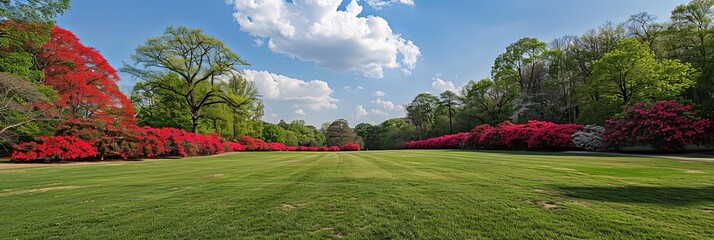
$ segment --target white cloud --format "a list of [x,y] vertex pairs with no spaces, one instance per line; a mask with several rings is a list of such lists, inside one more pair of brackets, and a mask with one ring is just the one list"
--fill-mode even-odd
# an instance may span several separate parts
[[401,109],[404,108],[400,105],[397,105],[390,101],[385,101],[379,98],[376,99],[371,101],[374,105],[380,106],[385,109],[390,111],[393,110]]
[[371,113],[377,115],[387,116],[389,114],[381,110],[377,109],[373,109],[375,108],[371,109]]
[[354,89],[350,86],[348,85],[343,87],[343,90],[347,91],[345,92],[354,93],[359,92],[365,89],[364,87],[358,85],[358,87],[357,85]]
[[303,109],[297,109],[292,113],[303,116],[306,115]]
[[433,78],[432,87],[440,93],[448,90],[453,92],[458,93],[458,88],[455,87],[454,83],[450,81],[446,81],[442,79],[437,75],[437,77]]
[[247,80],[254,82],[262,96],[267,99],[291,101],[298,107],[304,107],[312,110],[331,109],[336,109],[338,100],[331,96],[333,91],[326,82],[319,80],[305,81],[264,71],[246,70],[243,73]]
[[355,114],[353,115],[356,119],[360,119],[361,117],[369,115],[369,114],[365,108],[364,109],[363,105],[357,105],[355,108]]
[[253,46],[258,47],[262,46],[264,42],[262,42],[264,41],[258,38],[257,38],[253,40]]
[[382,91],[377,91],[375,92],[371,95],[378,97],[382,97],[386,95],[386,93]]
[[396,3],[399,3],[404,4],[410,6],[414,6],[414,0],[366,0],[366,3],[375,9],[379,10],[385,7],[390,6]]
[[[295,0],[288,2],[281,0],[227,0],[226,2],[234,7],[233,17],[243,31],[257,37],[267,39],[269,50],[307,61],[313,61],[317,67],[340,72],[349,72],[358,71],[367,77],[380,78],[384,77],[384,69],[401,69],[407,73],[415,68],[421,54],[418,46],[393,31],[386,20],[378,16],[357,16],[363,11],[357,0],[352,0],[344,10],[337,10],[343,0]],[[413,5],[413,0],[399,0],[398,2]]]
[[270,115],[272,116],[270,117],[277,118],[278,116],[278,115],[274,113]]

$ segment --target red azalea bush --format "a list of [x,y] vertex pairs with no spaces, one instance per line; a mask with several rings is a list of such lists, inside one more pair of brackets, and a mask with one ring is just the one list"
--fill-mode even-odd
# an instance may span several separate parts
[[414,149],[453,149],[461,147],[461,143],[465,141],[469,137],[468,133],[459,133],[455,134],[448,135],[432,138],[421,140],[408,142],[404,144],[403,148]]
[[537,129],[533,134],[528,141],[528,150],[535,150],[560,151],[575,149],[576,147],[573,142],[573,134],[583,129],[584,125],[574,124],[554,124],[541,128]]
[[696,117],[691,106],[680,104],[673,100],[671,101],[658,101],[654,103],[639,103],[629,104],[618,117],[607,122],[606,131],[603,138],[607,147],[611,149],[618,149],[629,146],[650,146],[661,152],[684,152],[686,144],[694,144],[703,145],[712,144],[712,122],[707,119],[700,119]]
[[38,142],[28,142],[17,145],[11,157],[13,160],[26,161],[34,161],[38,160],[49,161],[59,161],[76,160],[97,156],[97,149],[89,143],[81,139],[70,136],[59,136],[49,137],[43,136],[38,138]]
[[467,146],[474,146],[481,145],[480,140],[483,135],[488,131],[492,131],[493,127],[487,124],[482,124],[475,127],[468,133],[468,137],[464,140],[464,144]]
[[[168,156],[191,156],[216,154],[235,149],[240,151],[241,147],[235,145],[231,147],[230,143],[216,134],[204,135],[196,134],[173,128],[162,128],[138,127],[120,119],[104,118],[86,119],[70,119],[57,126],[54,137],[45,137],[38,139],[38,142],[28,142],[16,146],[12,159],[18,161],[50,160],[42,147],[56,141],[71,139],[73,141],[82,140],[74,145],[87,149],[96,159],[115,158],[127,159],[134,158]],[[72,148],[53,148],[54,155],[60,155],[56,159],[61,161],[83,159],[87,159],[86,154],[80,154],[76,157],[67,157],[78,153]],[[82,144],[87,142],[87,146]]]
[[347,143],[343,145],[338,148],[342,151],[360,151],[361,149],[361,148],[358,144],[352,143]]
[[266,151],[270,150],[270,145],[265,142],[261,139],[255,138],[248,136],[244,136],[240,138],[239,142],[244,145],[247,151]]
[[474,145],[474,147],[478,147],[486,149],[507,149],[504,139],[505,131],[503,129],[515,125],[509,121],[505,121],[498,124],[496,127],[485,129],[477,145]]

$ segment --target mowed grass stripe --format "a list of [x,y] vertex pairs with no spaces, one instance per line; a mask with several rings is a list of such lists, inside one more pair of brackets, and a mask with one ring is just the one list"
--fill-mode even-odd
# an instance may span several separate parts
[[411,150],[327,153],[247,152],[201,158],[110,164],[0,170],[0,230],[0,238],[225,238],[283,239],[288,238],[430,238],[571,239],[594,238],[617,239],[628,238],[705,239],[714,237],[714,176],[714,164],[660,159],[496,152]]

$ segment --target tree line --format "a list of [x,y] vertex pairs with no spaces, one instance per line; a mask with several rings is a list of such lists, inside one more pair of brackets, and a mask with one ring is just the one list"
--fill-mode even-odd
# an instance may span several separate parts
[[577,36],[565,36],[546,42],[533,38],[525,37],[509,45],[494,61],[490,77],[475,81],[470,81],[457,92],[447,91],[440,94],[421,93],[405,106],[407,114],[405,118],[388,120],[378,125],[359,124],[356,129],[367,149],[392,148],[401,143],[409,141],[468,131],[475,126],[482,124],[496,125],[506,120],[516,123],[524,123],[531,119],[559,123],[572,123],[601,125],[621,112],[628,103],[673,100],[692,105],[699,116],[713,118],[714,113],[714,28],[712,24],[714,0],[694,0],[689,3],[680,5],[673,9],[667,21],[658,21],[656,16],[644,12],[635,14],[623,23],[608,23]]

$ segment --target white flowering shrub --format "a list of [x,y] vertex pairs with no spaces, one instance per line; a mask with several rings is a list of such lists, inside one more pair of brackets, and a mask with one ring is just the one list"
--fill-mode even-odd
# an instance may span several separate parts
[[605,128],[601,126],[593,125],[586,125],[582,130],[575,132],[572,136],[572,140],[575,146],[582,149],[589,151],[598,151],[602,150],[603,146],[603,140],[602,135],[605,130]]

